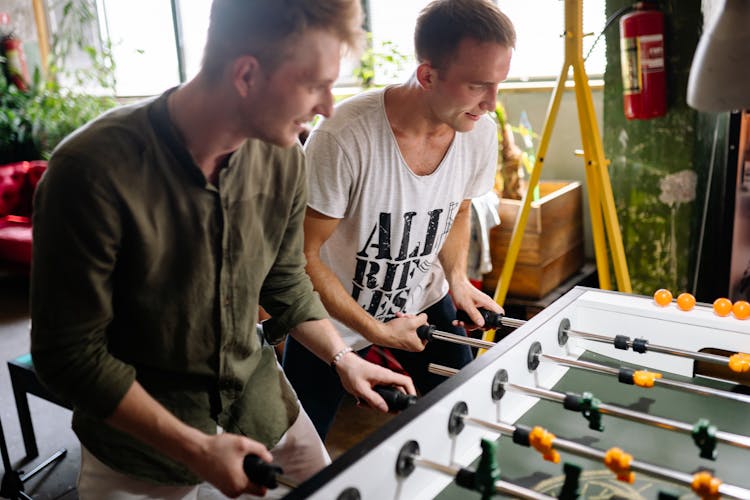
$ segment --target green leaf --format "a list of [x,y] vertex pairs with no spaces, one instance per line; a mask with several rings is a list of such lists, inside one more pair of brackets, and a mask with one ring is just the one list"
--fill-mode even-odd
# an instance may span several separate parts
[[63,74],[64,63],[73,48],[84,52],[91,61],[90,69],[80,70],[73,75],[73,81],[86,83],[97,82],[114,93],[113,62],[110,43],[104,42],[102,50],[82,43],[79,36],[81,26],[95,18],[91,0],[69,0],[62,4],[62,18],[59,31],[53,35],[52,56],[46,79],[37,69],[26,92],[21,91],[0,72],[0,164],[9,163],[15,161],[48,158],[58,143],[74,130],[117,104],[113,98],[88,95],[76,90],[62,86],[58,77]]

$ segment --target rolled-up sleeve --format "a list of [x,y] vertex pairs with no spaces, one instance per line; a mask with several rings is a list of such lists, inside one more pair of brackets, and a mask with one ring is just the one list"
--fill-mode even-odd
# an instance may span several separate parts
[[31,352],[35,368],[42,382],[57,395],[85,413],[104,418],[112,413],[135,379],[135,369],[111,355],[107,347],[106,329],[113,317],[112,284],[122,227],[116,197],[101,169],[91,166],[84,158],[57,156],[52,159],[36,191],[33,220],[33,256],[31,286],[31,309],[32,313]]

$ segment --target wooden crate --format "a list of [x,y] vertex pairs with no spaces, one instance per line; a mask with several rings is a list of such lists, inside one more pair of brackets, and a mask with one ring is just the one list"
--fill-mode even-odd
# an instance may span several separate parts
[[[582,189],[579,182],[557,181],[541,181],[540,186],[540,200],[532,202],[520,250],[508,291],[509,295],[536,299],[541,298],[582,267],[584,260],[582,208]],[[502,199],[499,210],[502,224],[490,231],[490,247],[494,270],[484,276],[483,287],[487,290],[495,290],[510,243],[516,216],[522,205],[520,200]]]

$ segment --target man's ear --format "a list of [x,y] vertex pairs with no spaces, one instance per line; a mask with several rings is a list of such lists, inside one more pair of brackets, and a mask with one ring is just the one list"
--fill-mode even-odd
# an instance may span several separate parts
[[437,70],[428,62],[423,62],[418,65],[416,72],[416,76],[419,83],[425,90],[429,90],[432,86],[434,82],[438,77],[436,73]]
[[236,89],[241,97],[245,97],[249,94],[253,86],[257,84],[262,71],[258,59],[251,55],[244,55],[235,59],[231,67],[231,76],[233,85]]

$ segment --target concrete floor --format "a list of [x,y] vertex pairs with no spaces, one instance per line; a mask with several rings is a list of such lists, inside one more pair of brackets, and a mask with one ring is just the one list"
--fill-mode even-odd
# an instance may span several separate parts
[[[75,487],[80,458],[80,448],[76,437],[70,428],[71,412],[34,396],[28,397],[40,456],[27,461],[21,436],[18,418],[8,373],[7,366],[0,366],[0,418],[7,442],[11,467],[15,470],[24,469],[28,471],[61,448],[68,449],[65,458],[46,468],[24,484],[25,492],[37,500],[49,500],[53,499],[76,500],[78,496]],[[30,344],[29,331],[28,280],[25,275],[9,274],[0,274],[0,351],[3,362],[28,353]],[[352,399],[347,399],[338,414],[328,437],[326,444],[333,459],[391,418],[364,408],[355,407]]]

